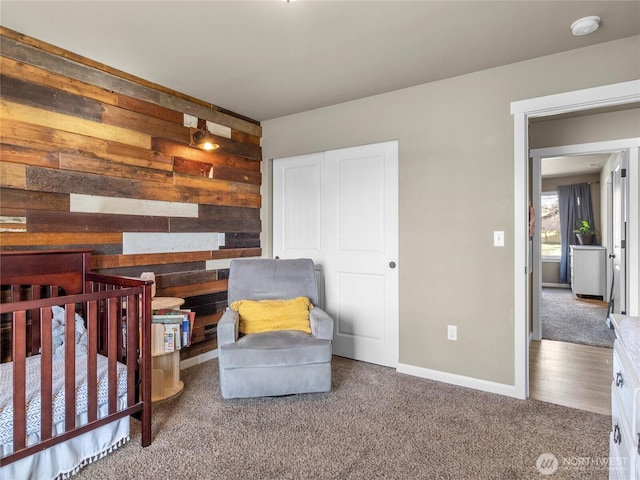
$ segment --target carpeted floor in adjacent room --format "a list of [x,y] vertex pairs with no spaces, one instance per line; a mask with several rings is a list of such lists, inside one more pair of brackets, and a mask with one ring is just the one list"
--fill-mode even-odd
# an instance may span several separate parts
[[138,422],[132,419],[132,442],[78,472],[77,479],[296,479],[521,479],[544,478],[536,467],[537,459],[557,459],[558,468],[552,478],[606,479],[610,417],[531,400],[524,401],[401,374],[390,368],[334,357],[332,392],[272,398],[223,400],[219,394],[217,363],[215,359],[182,371],[185,390],[178,398],[153,406],[153,444],[146,448],[141,448]]
[[571,289],[561,288],[542,288],[541,306],[542,338],[552,340],[602,347],[613,348],[615,333],[606,325],[605,320],[607,316],[607,303],[595,298],[582,298],[574,295]]

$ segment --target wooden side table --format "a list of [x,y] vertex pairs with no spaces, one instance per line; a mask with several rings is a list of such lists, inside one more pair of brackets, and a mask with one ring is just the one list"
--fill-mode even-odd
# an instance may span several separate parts
[[[180,351],[165,352],[164,347],[164,335],[165,331],[163,323],[152,324],[152,402],[157,402],[172,399],[181,393],[184,387],[184,383],[180,379]],[[167,309],[177,309],[185,303],[184,299],[176,297],[154,297],[152,300],[152,310]]]

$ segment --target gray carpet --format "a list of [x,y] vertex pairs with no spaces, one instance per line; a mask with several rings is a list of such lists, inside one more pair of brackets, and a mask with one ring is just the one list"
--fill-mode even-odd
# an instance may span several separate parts
[[[223,400],[219,393],[217,359],[192,367],[182,372],[185,389],[177,399],[154,405],[153,444],[141,449],[138,422],[132,420],[132,441],[120,449],[81,470],[75,479],[296,479],[525,479],[542,478],[565,479],[606,479],[610,417],[531,400],[523,401],[400,374],[389,368],[333,357],[333,389],[329,393],[255,399]],[[536,461],[543,454],[553,454],[560,465],[553,477],[543,477],[536,468]]]
[[542,324],[542,338],[552,340],[596,346],[612,348],[615,337],[614,331],[608,328],[605,322],[607,314],[607,302],[590,298],[581,298],[574,295],[571,289],[561,288],[542,288],[541,316]]

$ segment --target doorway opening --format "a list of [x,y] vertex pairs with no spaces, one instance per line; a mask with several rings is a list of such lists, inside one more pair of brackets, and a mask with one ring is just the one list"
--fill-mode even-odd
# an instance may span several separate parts
[[[608,326],[609,300],[614,298],[611,286],[612,271],[608,267],[608,257],[614,252],[614,244],[613,225],[618,225],[616,232],[626,232],[628,206],[626,195],[613,196],[612,179],[629,154],[628,149],[604,151],[612,145],[608,142],[602,145],[598,143],[531,150],[532,189],[531,198],[535,212],[535,225],[540,226],[531,238],[532,259],[532,324],[529,348],[529,393],[531,398],[602,414],[610,414],[610,386],[614,333]],[[577,207],[569,194],[579,192],[585,197],[576,199],[589,205],[588,216],[594,235],[591,242],[581,245],[574,229],[585,219],[576,217],[574,226],[566,218],[571,216],[569,210]],[[615,292],[615,299],[624,298],[628,283],[624,275],[618,280],[621,289]],[[613,211],[625,212],[614,218]]]
[[[640,103],[640,79],[627,82],[515,102],[511,103],[511,112],[514,117],[514,296],[514,361],[515,367],[514,396],[521,398],[529,398],[529,348],[532,312],[531,307],[533,249],[528,236],[529,229],[528,208],[530,195],[529,148],[529,122],[532,118],[566,114],[573,112],[585,112],[592,109],[616,107]],[[637,223],[629,226],[627,245],[633,247],[628,249],[628,264],[633,267],[628,273],[629,289],[630,293],[628,315],[638,315],[638,227]],[[609,149],[628,148],[630,153],[629,164],[629,217],[638,219],[638,149],[640,145],[640,138],[627,139],[627,144],[622,146],[613,146]]]

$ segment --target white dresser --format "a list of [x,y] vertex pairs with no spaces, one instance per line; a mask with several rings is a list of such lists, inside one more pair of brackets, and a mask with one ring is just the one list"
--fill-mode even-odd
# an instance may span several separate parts
[[610,479],[631,480],[640,478],[640,449],[639,445],[640,437],[640,317],[613,315],[612,319],[616,334],[616,339],[614,343],[613,368],[613,379],[611,389],[612,415],[612,429],[610,435]]
[[571,288],[574,294],[579,295],[601,296],[604,299],[606,295],[606,247],[600,246],[586,246],[570,245]]

